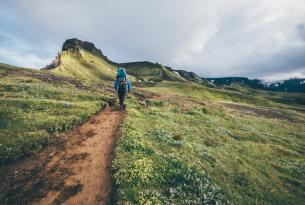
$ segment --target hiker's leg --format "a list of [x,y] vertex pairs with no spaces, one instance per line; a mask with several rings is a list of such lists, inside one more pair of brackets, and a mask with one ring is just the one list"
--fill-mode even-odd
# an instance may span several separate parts
[[120,107],[122,108],[123,106],[124,101],[126,93],[126,89],[123,88],[119,89],[118,95],[119,94]]
[[126,88],[124,89],[123,87],[122,92],[122,96],[121,105],[121,109],[125,108],[124,107],[124,102],[126,94]]
[[120,89],[118,92],[119,101],[120,107],[122,103],[122,91]]

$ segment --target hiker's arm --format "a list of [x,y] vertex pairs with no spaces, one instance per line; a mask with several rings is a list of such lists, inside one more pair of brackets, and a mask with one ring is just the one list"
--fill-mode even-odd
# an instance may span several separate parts
[[127,82],[128,88],[128,92],[132,91],[131,90],[131,81],[129,79]]
[[117,85],[117,80],[114,80],[114,90],[117,91],[118,83]]

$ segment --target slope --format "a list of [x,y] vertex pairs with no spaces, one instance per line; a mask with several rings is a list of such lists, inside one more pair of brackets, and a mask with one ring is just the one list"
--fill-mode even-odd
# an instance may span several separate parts
[[[305,167],[304,154],[305,140],[305,104],[287,101],[279,102],[281,98],[289,98],[293,94],[260,91],[248,93],[219,89],[208,88],[191,83],[167,82],[161,82],[150,86],[142,82],[142,93],[138,93],[134,99],[128,101],[128,113],[122,130],[122,136],[119,140],[114,161],[112,166],[115,171],[114,177],[118,187],[116,196],[118,204],[245,204],[304,204],[305,192],[305,177],[304,173]],[[305,96],[299,93],[300,98]]]
[[144,62],[140,62],[124,63],[120,65],[124,67],[125,67],[126,71],[132,75],[137,77],[139,80],[146,81],[150,81],[159,82],[163,80],[169,81],[173,81],[182,82],[187,80],[183,78],[176,73],[166,67],[162,66],[161,64],[148,62],[146,61],[142,61]]
[[86,51],[82,49],[68,49],[70,50],[60,52],[60,65],[52,70],[54,73],[61,74],[66,76],[79,78],[82,79],[98,81],[99,80],[112,80],[115,78],[117,67],[108,63],[99,57]]
[[54,134],[58,132],[68,130],[80,123],[86,120],[92,115],[101,109],[104,104],[110,99],[114,97],[112,90],[111,85],[104,82],[95,83],[83,81],[75,78],[66,77],[45,71],[41,71],[19,68],[3,64],[0,64],[0,139],[1,143],[0,148],[0,162],[3,164],[40,151],[46,146],[53,141]]

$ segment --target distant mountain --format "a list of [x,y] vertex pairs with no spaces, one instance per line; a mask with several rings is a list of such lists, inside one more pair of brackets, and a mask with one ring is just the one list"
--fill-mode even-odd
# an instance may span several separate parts
[[255,79],[249,79],[245,77],[224,77],[222,78],[203,78],[205,79],[212,83],[216,86],[229,86],[233,83],[238,83],[242,85],[245,85],[252,88],[272,91],[291,92],[305,92],[305,79],[290,79],[281,81],[273,82],[265,82],[261,80]]
[[304,92],[305,94],[305,78],[301,79],[296,79],[296,78],[294,79],[290,79],[282,81],[275,82],[267,84],[265,82],[265,87],[266,85],[268,89],[274,91],[278,91],[295,92]]

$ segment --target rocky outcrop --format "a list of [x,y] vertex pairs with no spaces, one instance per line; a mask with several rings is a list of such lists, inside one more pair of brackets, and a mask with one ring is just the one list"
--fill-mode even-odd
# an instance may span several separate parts
[[62,51],[75,50],[83,49],[84,50],[103,59],[107,62],[113,65],[118,66],[119,64],[108,59],[107,56],[104,55],[100,49],[96,48],[94,44],[90,42],[86,41],[82,41],[76,38],[72,38],[65,41],[62,47]]
[[73,49],[83,49],[97,56],[105,58],[103,57],[105,57],[100,49],[97,49],[93,43],[85,41],[82,41],[76,38],[72,38],[65,41],[62,47],[62,51],[67,51]]
[[[82,41],[76,38],[72,38],[65,41],[62,47],[62,51],[73,51],[80,54],[79,50],[84,50],[92,54],[101,58],[110,64],[117,66],[121,65],[108,59],[107,56],[104,55],[100,49],[96,48],[94,44],[90,42],[86,41]],[[58,53],[58,54],[52,62],[48,65],[41,69],[46,70],[50,70],[55,68],[59,66],[60,64],[61,52]]]
[[42,68],[42,70],[50,70],[55,68],[60,65],[61,53],[58,53],[58,54],[53,61],[49,64]]

